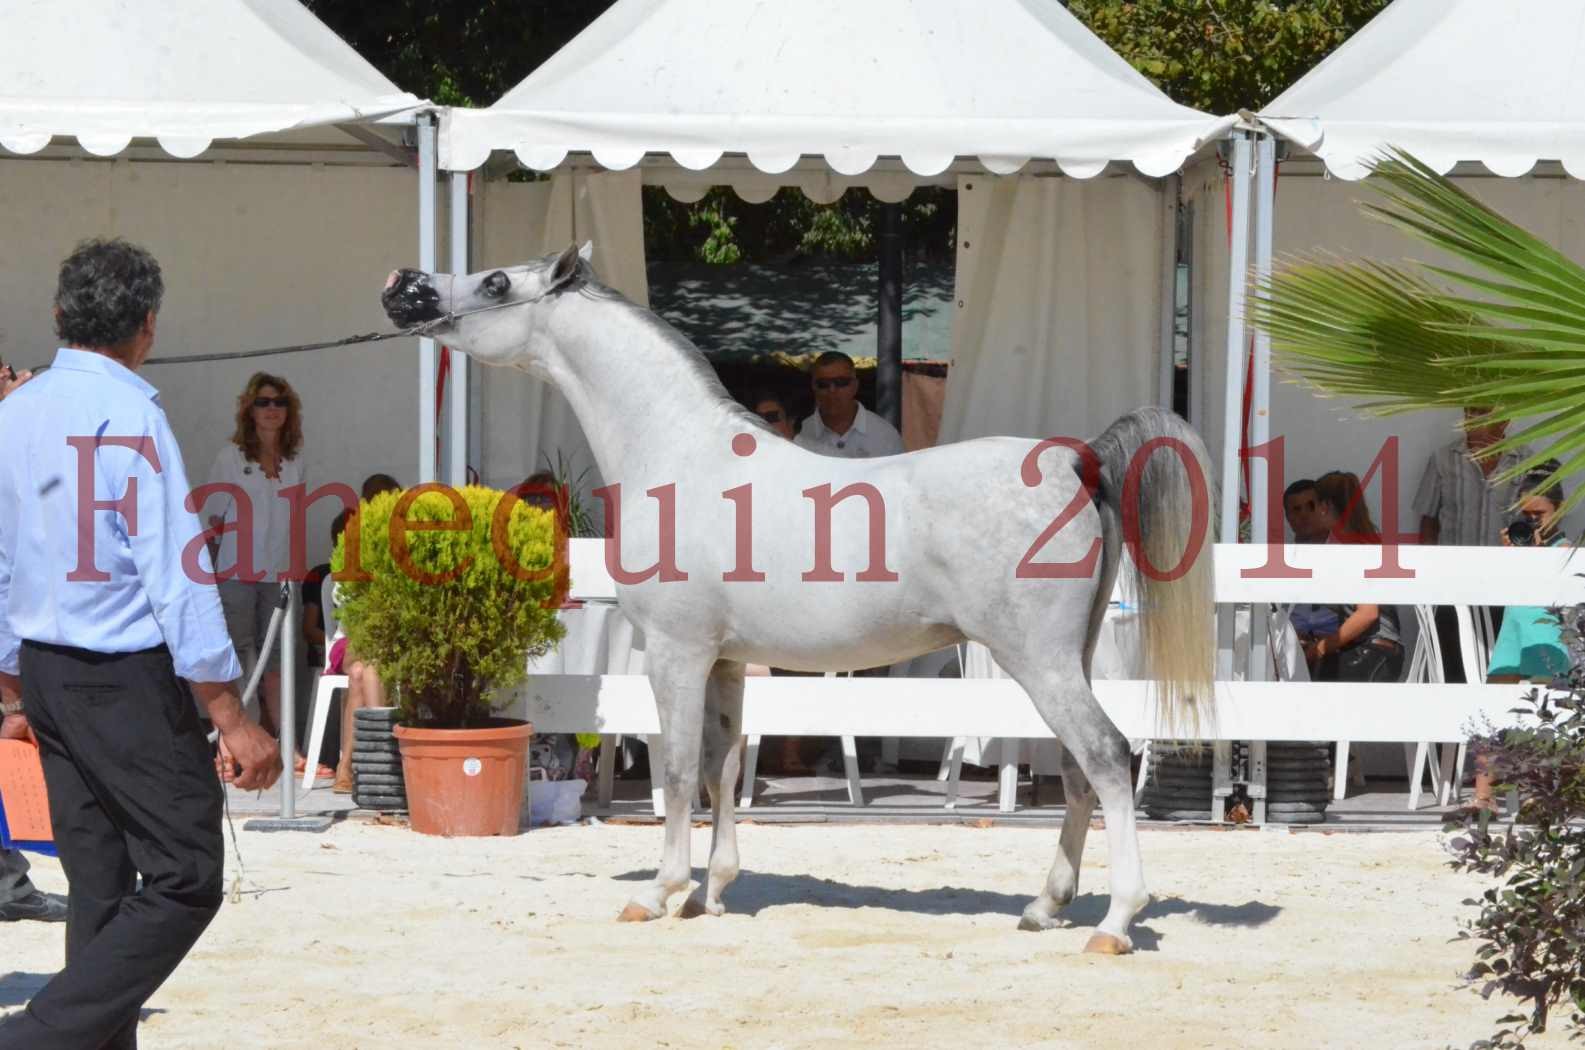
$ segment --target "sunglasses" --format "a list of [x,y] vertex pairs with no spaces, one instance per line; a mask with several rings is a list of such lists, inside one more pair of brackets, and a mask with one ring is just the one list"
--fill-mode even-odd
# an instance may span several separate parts
[[758,414],[767,423],[774,424],[782,421],[784,417],[784,413],[780,410],[768,410]]
[[826,379],[816,379],[813,384],[816,390],[844,389],[853,384],[854,378],[849,376]]
[[290,407],[290,400],[286,397],[277,397],[273,398],[260,396],[254,398],[252,403],[254,408],[268,408],[272,407],[285,409]]

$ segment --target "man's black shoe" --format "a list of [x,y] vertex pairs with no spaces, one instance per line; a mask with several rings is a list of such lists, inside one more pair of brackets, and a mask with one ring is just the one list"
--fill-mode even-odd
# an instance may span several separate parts
[[25,897],[0,905],[0,922],[11,922],[25,920],[31,920],[47,922],[64,922],[67,918],[67,904],[63,896],[35,891]]

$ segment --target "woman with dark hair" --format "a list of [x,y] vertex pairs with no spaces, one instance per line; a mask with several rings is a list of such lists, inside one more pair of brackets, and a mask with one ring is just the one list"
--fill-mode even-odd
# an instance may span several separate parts
[[[1340,604],[1325,606],[1337,614],[1339,625],[1335,631],[1307,641],[1304,650],[1314,681],[1394,682],[1402,671],[1404,655],[1396,609],[1392,606]],[[1326,527],[1330,543],[1380,544],[1380,534],[1370,516],[1358,477],[1350,473],[1333,471],[1317,479],[1317,523]]]
[[[286,379],[260,371],[251,377],[237,398],[233,436],[217,455],[210,473],[210,483],[226,486],[217,497],[220,509],[207,520],[219,538],[215,561],[220,596],[230,634],[247,678],[261,659],[267,668],[262,680],[263,708],[271,725],[279,733],[281,673],[277,646],[263,652],[264,637],[279,594],[280,581],[291,565],[291,504],[283,492],[306,484],[302,456],[301,402]],[[329,779],[334,772],[323,766],[315,774]],[[303,759],[299,755],[297,772],[302,772]]]
[[764,389],[754,392],[748,402],[750,409],[780,435],[788,440],[793,440],[796,435],[795,420],[786,400],[772,390]]

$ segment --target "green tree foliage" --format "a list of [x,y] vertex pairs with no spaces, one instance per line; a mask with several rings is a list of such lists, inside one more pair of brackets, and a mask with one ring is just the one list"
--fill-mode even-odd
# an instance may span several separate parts
[[[1384,7],[1388,0],[1069,0],[1070,11],[1177,101],[1218,114],[1261,105],[1299,77]],[[405,89],[445,104],[484,106],[493,103],[608,9],[613,0],[473,0],[466,4],[441,4],[428,0],[304,0],[310,9],[387,76]],[[816,205],[796,192],[784,191],[764,205],[748,205],[728,190],[717,189],[695,204],[678,204],[659,191],[645,193],[646,249],[652,259],[693,259],[717,264],[772,260],[800,253],[860,259],[873,256],[881,206],[860,190],[829,206]],[[944,190],[920,190],[903,207],[905,251],[937,256],[951,251],[956,218],[956,195]]]
[[465,3],[439,3],[429,0],[304,0],[306,6],[381,72],[403,89],[448,105],[488,106],[529,74],[609,8],[615,0],[469,0]]
[[[403,723],[448,728],[474,726],[491,714],[494,697],[524,679],[528,657],[542,654],[564,634],[554,612],[564,598],[568,581],[564,554],[559,560],[553,512],[536,508],[499,491],[477,485],[456,490],[382,494],[362,504],[331,556],[340,614],[352,651],[376,663],[383,678],[399,687]],[[347,546],[357,543],[355,559]]]
[[1278,95],[1388,5],[1389,0],[1070,0],[1068,7],[1075,16],[1177,102],[1213,113],[1224,114],[1243,109],[1257,109]]

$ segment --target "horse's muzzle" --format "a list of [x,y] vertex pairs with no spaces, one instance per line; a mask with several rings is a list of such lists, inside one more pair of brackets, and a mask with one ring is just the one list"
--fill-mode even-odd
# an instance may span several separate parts
[[395,325],[406,327],[435,319],[443,315],[439,295],[426,272],[410,269],[401,269],[391,274],[381,295],[381,301],[387,315]]

